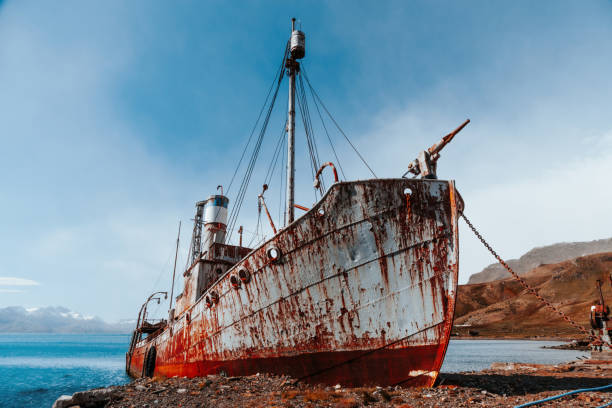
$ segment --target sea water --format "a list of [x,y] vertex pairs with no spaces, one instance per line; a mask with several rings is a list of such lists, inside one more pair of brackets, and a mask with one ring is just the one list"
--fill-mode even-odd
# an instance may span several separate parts
[[[130,380],[125,373],[125,353],[129,344],[129,335],[28,334],[0,334],[0,408],[33,407],[50,407],[58,396],[92,388],[123,384]],[[512,361],[551,364],[569,361],[587,353],[576,351],[542,349],[541,347],[560,344],[559,342],[508,340],[453,340],[450,345],[441,371],[448,372],[479,370],[489,367],[493,361]]]
[[125,353],[129,345],[130,335],[34,334],[0,334],[0,408],[29,407],[37,408],[50,407],[59,396],[92,388],[123,384],[130,380],[125,373]]
[[547,349],[543,347],[565,344],[563,342],[553,341],[513,340],[450,340],[445,359],[441,371],[446,372],[477,371],[489,368],[492,362],[515,362],[541,364],[558,364],[568,362],[584,356],[589,357],[590,353],[586,351]]

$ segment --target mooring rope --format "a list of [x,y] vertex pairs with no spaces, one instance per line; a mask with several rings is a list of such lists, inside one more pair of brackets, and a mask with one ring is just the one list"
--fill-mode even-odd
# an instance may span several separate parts
[[[514,408],[523,408],[540,404],[546,402],[552,401],[558,399],[571,395],[579,393],[601,391],[607,389],[612,388],[612,384],[600,387],[579,389],[550,397],[535,401],[530,402],[515,406]],[[612,401],[608,403],[597,408],[601,408],[609,406],[612,404]]]

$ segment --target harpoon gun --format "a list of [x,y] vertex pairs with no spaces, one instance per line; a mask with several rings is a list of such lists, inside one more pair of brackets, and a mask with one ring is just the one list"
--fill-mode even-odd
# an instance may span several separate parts
[[436,171],[437,161],[440,156],[440,152],[454,137],[458,133],[471,121],[468,119],[454,130],[442,138],[441,141],[433,145],[428,149],[420,152],[415,160],[408,165],[408,169],[402,177],[406,177],[411,172],[415,177],[421,175],[422,178],[433,179],[437,179]]

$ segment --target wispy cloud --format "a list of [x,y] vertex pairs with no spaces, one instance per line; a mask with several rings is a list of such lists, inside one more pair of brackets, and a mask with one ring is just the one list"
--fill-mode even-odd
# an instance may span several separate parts
[[0,288],[0,293],[22,293],[25,291],[18,289],[10,289]]
[[36,281],[29,279],[20,278],[12,277],[0,277],[0,286],[36,286],[40,285],[40,283]]

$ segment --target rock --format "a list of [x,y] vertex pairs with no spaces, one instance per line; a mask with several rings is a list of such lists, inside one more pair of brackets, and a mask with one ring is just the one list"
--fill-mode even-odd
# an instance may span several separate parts
[[112,388],[103,388],[74,393],[72,397],[73,405],[79,405],[87,407],[103,407],[109,402],[117,397],[117,391]]
[[136,385],[135,388],[137,391],[145,391],[148,389],[145,386],[141,385]]
[[187,392],[187,389],[183,388],[179,389],[177,389],[177,393],[182,394]]
[[368,393],[368,392],[364,390],[361,392],[363,401],[365,405],[369,405],[368,404],[377,402],[377,399]]
[[380,396],[383,400],[388,402],[392,399],[390,394],[381,387],[377,387],[377,389],[373,394],[373,395],[378,396]]
[[62,408],[69,407],[76,404],[72,401],[72,396],[68,395],[62,395],[55,401],[52,407],[53,408]]

